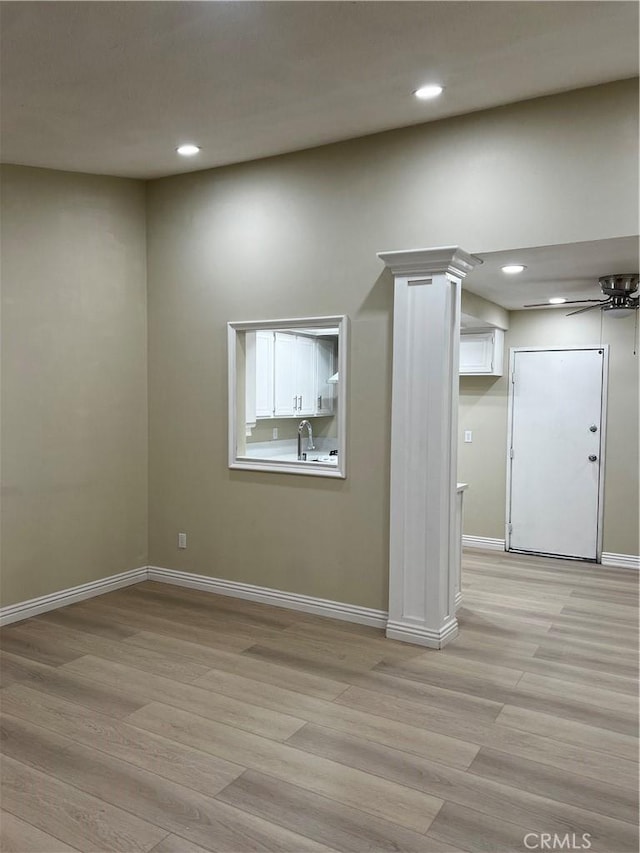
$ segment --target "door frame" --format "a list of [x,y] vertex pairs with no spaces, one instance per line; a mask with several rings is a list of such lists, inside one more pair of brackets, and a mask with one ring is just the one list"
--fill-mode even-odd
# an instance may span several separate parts
[[[599,458],[598,511],[596,549],[596,563],[601,563],[602,553],[604,514],[605,455],[606,445],[609,360],[609,344],[598,345],[544,346],[539,347],[533,346],[510,347],[509,352],[508,387],[506,469],[505,545],[505,551],[510,551],[511,497],[512,463],[511,453],[513,421],[513,399],[515,355],[520,352],[553,352],[596,350],[603,352],[603,369],[601,399],[601,417]],[[573,557],[558,557],[562,559],[580,559]]]

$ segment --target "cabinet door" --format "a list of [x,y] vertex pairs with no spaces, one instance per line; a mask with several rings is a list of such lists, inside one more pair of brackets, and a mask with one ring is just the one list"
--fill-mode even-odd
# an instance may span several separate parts
[[493,332],[480,332],[461,335],[460,344],[460,364],[459,373],[464,374],[491,374],[493,369]]
[[247,331],[245,335],[245,385],[244,418],[247,430],[246,434],[250,435],[253,428],[256,424],[256,332],[251,331]]
[[299,393],[296,386],[297,372],[297,337],[293,334],[276,332],[274,344],[274,413],[276,417],[295,417],[298,413],[298,399]]
[[274,333],[266,331],[256,331],[256,356],[255,379],[256,386],[255,397],[255,413],[257,418],[274,417]]
[[296,336],[296,384],[298,399],[298,407],[297,412],[302,416],[314,415],[316,410],[316,340],[310,337]]
[[334,411],[334,392],[335,386],[327,381],[335,372],[334,361],[334,346],[333,341],[318,340],[316,345],[317,347],[316,358],[317,369],[316,374],[316,415],[331,415]]

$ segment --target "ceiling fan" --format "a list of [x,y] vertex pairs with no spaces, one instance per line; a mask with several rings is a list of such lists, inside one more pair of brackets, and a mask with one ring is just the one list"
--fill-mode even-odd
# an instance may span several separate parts
[[[632,295],[638,290],[639,274],[626,274],[608,275],[598,278],[602,293],[608,298],[601,300],[590,299],[576,300],[570,300],[562,304],[571,305],[585,303],[592,303],[584,307],[580,308],[566,315],[570,316],[581,313],[597,308],[608,313],[612,317],[620,317],[630,316],[634,311],[638,310],[640,297]],[[548,307],[548,303],[524,305],[525,308]]]

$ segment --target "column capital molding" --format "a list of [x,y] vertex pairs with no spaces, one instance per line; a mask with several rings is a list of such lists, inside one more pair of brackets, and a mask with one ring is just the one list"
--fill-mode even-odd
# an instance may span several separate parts
[[462,279],[483,261],[456,246],[443,247],[403,250],[380,252],[377,255],[395,276],[432,275],[448,273]]

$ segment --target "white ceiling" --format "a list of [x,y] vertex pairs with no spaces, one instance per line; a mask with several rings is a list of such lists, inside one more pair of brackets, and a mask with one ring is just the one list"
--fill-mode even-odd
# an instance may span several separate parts
[[[511,310],[523,308],[526,303],[545,303],[550,297],[564,297],[568,300],[577,299],[603,298],[598,283],[598,278],[607,274],[638,273],[640,240],[637,236],[605,240],[511,250],[477,255],[484,262],[471,272],[464,282],[465,289]],[[508,264],[523,264],[528,268],[520,274],[508,275],[502,272],[501,267]],[[567,310],[561,305],[549,310]]]
[[[7,162],[94,173],[150,178],[257,158],[552,93],[638,75],[638,3],[632,2],[559,2],[2,2],[2,159]],[[433,80],[447,87],[439,101],[420,102],[410,94],[415,88]],[[174,147],[187,140],[201,145],[201,155],[188,161],[177,157]]]

